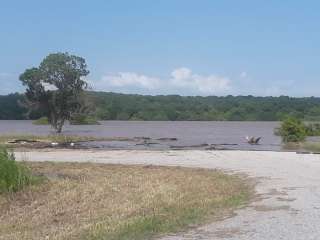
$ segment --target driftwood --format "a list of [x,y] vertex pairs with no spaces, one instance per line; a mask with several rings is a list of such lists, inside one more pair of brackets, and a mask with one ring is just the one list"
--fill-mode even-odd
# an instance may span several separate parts
[[164,141],[176,141],[179,139],[175,138],[159,138],[155,140]]
[[206,143],[202,144],[194,145],[184,146],[186,145],[179,146],[175,146],[171,145],[170,148],[173,149],[182,149],[197,148],[202,148],[207,147],[210,145]]
[[246,139],[248,143],[254,145],[255,144],[259,144],[259,142],[261,139],[261,137],[256,138],[254,137],[248,137],[247,135]]
[[151,138],[149,137],[135,137],[132,139],[137,140],[151,140]]
[[151,145],[160,144],[156,142],[149,142],[146,140],[145,140],[141,143],[134,144],[137,146],[140,145],[147,146]]
[[12,144],[16,144],[31,143],[35,143],[40,141],[35,140],[21,139],[13,139],[15,140],[8,141],[8,143]]

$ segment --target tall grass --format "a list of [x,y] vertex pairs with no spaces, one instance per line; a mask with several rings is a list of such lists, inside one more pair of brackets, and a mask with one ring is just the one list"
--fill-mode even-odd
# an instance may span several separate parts
[[32,176],[32,175],[28,168],[15,161],[15,158],[13,153],[8,152],[6,148],[2,146],[0,146],[0,195],[1,193],[10,192],[15,192],[23,188],[24,186],[29,185],[35,182],[36,178]]

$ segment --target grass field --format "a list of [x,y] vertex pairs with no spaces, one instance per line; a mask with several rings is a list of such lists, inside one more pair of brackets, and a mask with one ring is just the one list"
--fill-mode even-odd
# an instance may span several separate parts
[[29,187],[22,191],[8,195],[0,195],[0,240],[61,239],[85,239],[89,240],[108,239],[147,239],[151,237],[183,229],[188,226],[205,222],[227,213],[233,209],[243,205],[249,200],[251,193],[251,188],[242,177],[227,175],[219,171],[173,167],[137,166],[131,166],[81,163],[45,163],[27,163],[33,172],[38,175],[45,176],[48,180],[42,184]]

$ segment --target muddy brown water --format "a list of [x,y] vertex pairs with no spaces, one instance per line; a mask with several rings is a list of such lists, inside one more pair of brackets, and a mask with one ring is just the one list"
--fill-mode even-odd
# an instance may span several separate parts
[[[225,149],[258,150],[273,150],[277,151],[281,150],[281,139],[274,135],[274,129],[279,126],[279,122],[222,122],[212,121],[209,122],[203,121],[109,121],[101,121],[101,125],[88,125],[82,126],[70,125],[66,125],[63,130],[63,134],[68,135],[82,135],[100,137],[111,137],[139,138],[134,141],[111,141],[83,143],[83,146],[99,148],[116,149],[183,149],[187,148],[196,149],[214,149],[212,148]],[[53,134],[51,127],[42,125],[33,125],[32,121],[24,120],[0,120],[0,134],[10,134],[21,135],[25,134],[40,135],[44,135]],[[249,145],[244,138],[248,136],[262,137],[260,145]],[[149,140],[138,139],[143,137],[150,138]],[[178,138],[176,140],[165,138]]]

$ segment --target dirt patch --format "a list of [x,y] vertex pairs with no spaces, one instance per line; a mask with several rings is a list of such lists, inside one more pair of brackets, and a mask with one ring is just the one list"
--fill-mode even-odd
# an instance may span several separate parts
[[278,211],[283,210],[287,211],[290,210],[290,206],[289,205],[277,206],[272,206],[262,205],[258,205],[253,207],[255,209],[253,210],[266,212],[271,211]]
[[225,229],[221,229],[216,231],[214,235],[216,235],[214,236],[221,239],[228,238],[232,238],[232,237],[241,235],[247,233],[245,232],[239,228],[227,228]]
[[287,202],[292,202],[296,200],[296,198],[286,198],[278,197],[277,199],[278,201]]

